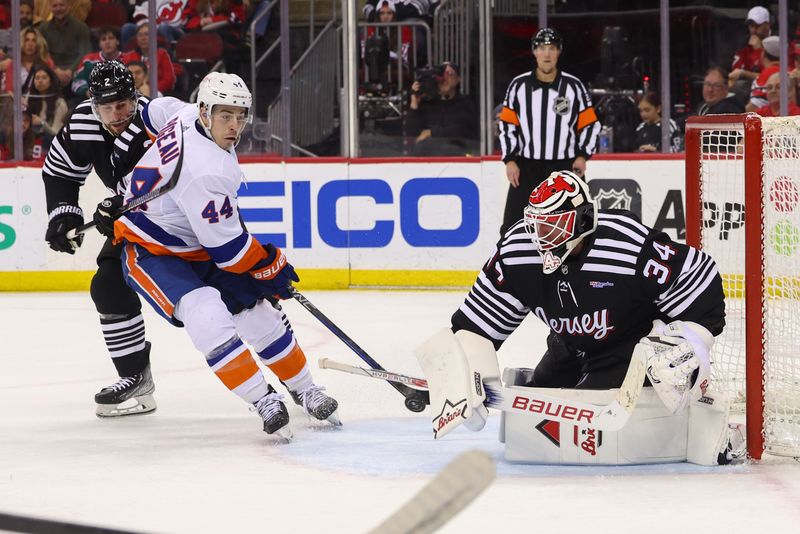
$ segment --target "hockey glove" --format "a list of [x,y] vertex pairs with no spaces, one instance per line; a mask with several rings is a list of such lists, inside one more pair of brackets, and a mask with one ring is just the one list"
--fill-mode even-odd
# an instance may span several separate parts
[[712,334],[701,325],[687,321],[674,321],[666,325],[659,320],[655,320],[653,330],[639,342],[639,348],[645,350],[647,355],[647,375],[655,391],[668,410],[675,414],[684,409],[690,401],[699,399],[707,386],[710,374],[710,351],[714,340]]
[[105,199],[99,203],[93,217],[97,230],[106,237],[113,238],[114,234],[114,221],[119,217],[120,211],[123,205],[123,195],[116,195]]
[[263,245],[263,247],[267,254],[267,258],[261,261],[249,272],[251,276],[262,283],[265,288],[267,294],[283,299],[291,299],[292,297],[290,290],[292,286],[292,281],[299,282],[299,278],[291,264],[289,264],[281,249],[271,244]]
[[45,238],[51,249],[60,252],[64,252],[72,255],[82,243],[84,235],[80,234],[71,239],[67,238],[66,233],[84,224],[83,213],[80,207],[61,202],[55,208],[49,215],[49,221],[46,233]]

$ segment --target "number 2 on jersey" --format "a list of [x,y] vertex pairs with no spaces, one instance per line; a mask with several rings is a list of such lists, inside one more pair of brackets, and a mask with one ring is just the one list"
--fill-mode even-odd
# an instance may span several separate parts
[[220,221],[219,217],[222,216],[229,219],[233,214],[233,209],[229,198],[226,196],[220,209],[217,212],[215,200],[210,200],[203,210],[201,214],[203,218],[208,219],[208,222],[212,224]]

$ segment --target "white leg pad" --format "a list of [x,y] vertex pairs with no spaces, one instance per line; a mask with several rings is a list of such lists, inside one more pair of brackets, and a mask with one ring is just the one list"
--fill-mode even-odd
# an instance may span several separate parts
[[727,445],[729,437],[729,403],[723,394],[707,390],[705,395],[698,400],[690,403],[689,408],[689,425],[687,455],[687,461],[697,464],[709,466],[718,465],[718,456],[723,447]]
[[236,334],[236,328],[231,315],[222,300],[219,292],[214,287],[205,286],[194,290],[182,297],[176,305],[173,315],[182,322],[194,346],[205,356],[233,338]]
[[[669,413],[652,388],[644,388],[637,405],[624,429],[614,432],[580,428],[570,425],[510,412],[503,414],[500,440],[505,442],[505,457],[508,461],[540,464],[593,465],[622,465],[681,462],[686,460],[687,436],[689,421],[688,410],[674,416]],[[585,402],[608,404],[613,400],[616,390],[581,390],[542,388],[542,393]],[[536,388],[524,388],[509,386],[513,389],[531,390]]]
[[455,334],[448,328],[444,328],[415,350],[415,354],[428,381],[433,415],[432,424],[435,438],[440,438],[469,419],[468,427],[474,430],[481,430],[485,424],[488,412],[483,405],[486,398],[483,382],[490,379],[498,380],[500,375],[495,349],[491,341],[468,331],[460,331]]

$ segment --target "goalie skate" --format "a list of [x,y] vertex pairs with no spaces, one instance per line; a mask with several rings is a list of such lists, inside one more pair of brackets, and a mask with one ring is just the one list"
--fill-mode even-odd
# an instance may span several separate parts
[[263,431],[270,435],[274,434],[288,441],[293,438],[291,430],[288,426],[289,420],[288,412],[285,405],[282,401],[283,395],[278,394],[270,384],[268,387],[268,393],[255,403],[254,408],[263,420]]
[[341,426],[341,421],[338,415],[338,403],[336,400],[322,392],[325,388],[321,386],[313,385],[298,392],[290,391],[291,396],[296,404],[303,407],[307,414],[319,420],[326,420],[335,426]]
[[746,438],[746,429],[744,425],[735,423],[729,423],[729,438],[727,444],[719,454],[718,461],[718,465],[737,464],[742,463],[748,460]]
[[149,364],[142,372],[129,377],[122,377],[116,382],[103,388],[95,395],[96,409],[96,415],[101,418],[106,418],[145,414],[155,411],[157,407],[152,394],[155,388]]

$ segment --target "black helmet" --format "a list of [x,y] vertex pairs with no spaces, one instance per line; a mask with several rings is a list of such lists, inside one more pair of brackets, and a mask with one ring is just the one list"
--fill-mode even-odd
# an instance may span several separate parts
[[136,98],[136,89],[132,73],[120,62],[116,60],[98,62],[92,70],[89,77],[89,87],[88,91],[94,105],[101,104],[123,100]]
[[556,46],[560,51],[563,45],[561,36],[556,31],[551,28],[541,28],[532,39],[532,50],[541,45],[551,44]]

